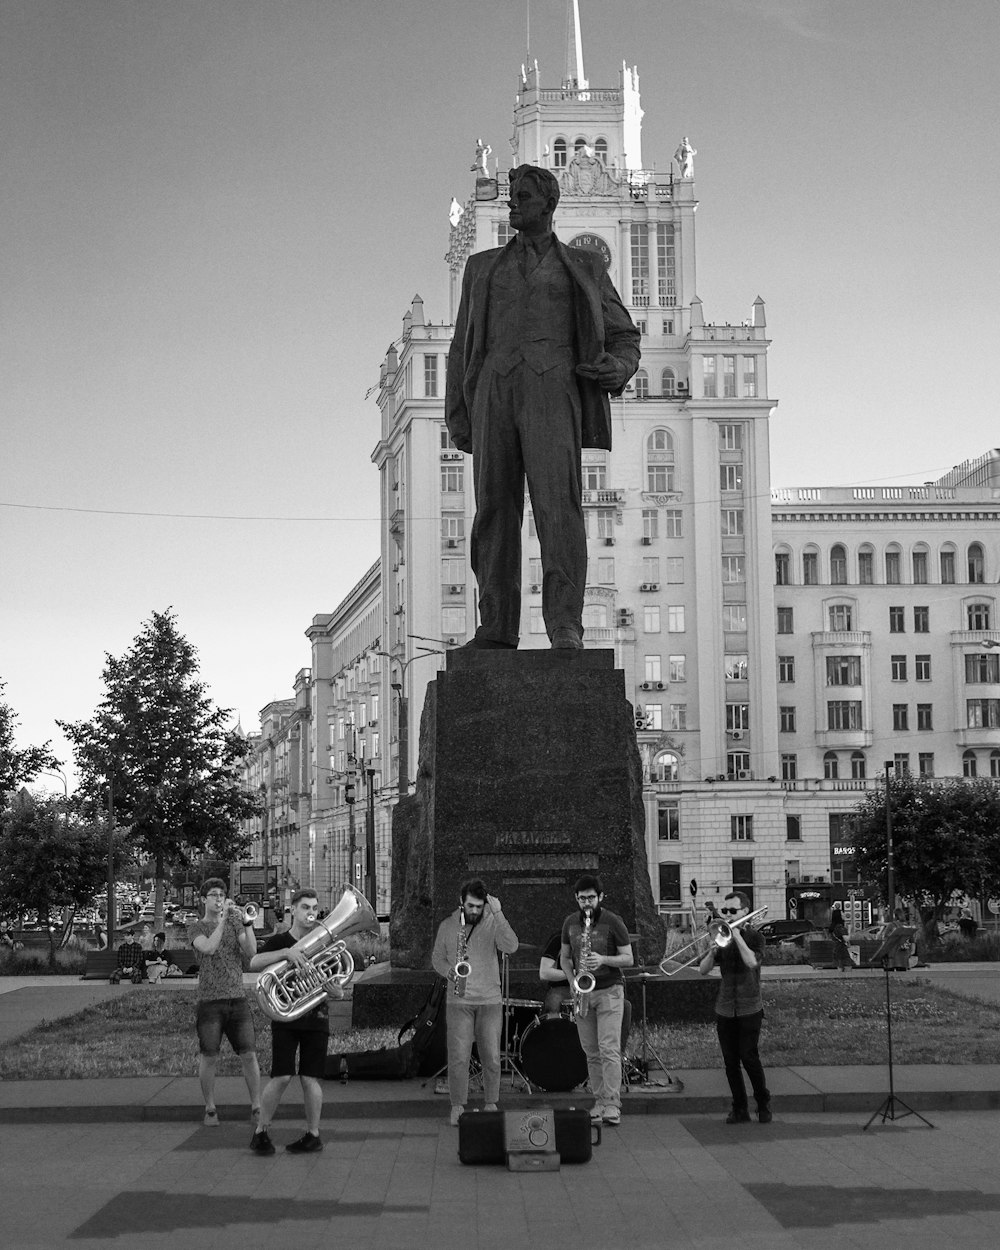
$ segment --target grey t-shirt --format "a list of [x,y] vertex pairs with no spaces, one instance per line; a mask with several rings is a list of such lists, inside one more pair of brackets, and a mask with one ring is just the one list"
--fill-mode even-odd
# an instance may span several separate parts
[[194,948],[199,965],[198,1000],[208,1000],[243,997],[244,993],[243,978],[244,965],[249,965],[249,959],[245,960],[238,939],[240,921],[227,917],[219,946],[215,953],[205,954],[194,947],[194,940],[198,936],[210,937],[215,931],[218,922],[203,919],[187,927],[188,943]]

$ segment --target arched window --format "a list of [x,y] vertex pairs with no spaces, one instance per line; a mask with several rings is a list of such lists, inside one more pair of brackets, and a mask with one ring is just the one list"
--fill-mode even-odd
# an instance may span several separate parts
[[963,777],[974,778],[977,776],[977,757],[975,752],[971,750],[967,750],[963,753],[962,760]]
[[885,551],[885,584],[890,585],[896,585],[901,584],[901,550],[898,544],[890,544]]
[[972,630],[991,630],[991,605],[987,603],[969,603],[967,607],[967,629]]
[[655,782],[670,782],[679,780],[679,759],[677,755],[669,751],[659,752],[653,761],[650,772],[651,780]]
[[993,749],[990,754],[990,776],[995,779],[1000,777],[1000,750]]
[[977,542],[969,545],[967,554],[968,580],[970,584],[982,584],[984,580],[984,557],[982,545]]
[[607,628],[608,620],[608,610],[605,604],[588,604],[583,607],[582,622],[585,631],[596,628],[600,629]]
[[600,137],[595,140],[595,156],[606,165],[608,158],[608,144],[606,138]]
[[802,552],[802,585],[818,585],[820,580],[819,561],[819,552],[814,546],[810,545]]
[[823,762],[824,770],[824,778],[828,780],[839,778],[839,765],[837,752],[829,751],[824,754]]
[[646,448],[646,473],[647,491],[654,493],[672,492],[675,488],[674,477],[674,453],[672,436],[667,429],[656,429],[648,436]]
[[633,381],[635,389],[636,398],[644,400],[649,398],[649,380],[647,372],[643,369],[639,369],[635,375]]
[[830,557],[830,580],[833,585],[847,585],[847,557],[846,548],[841,544],[836,544],[831,548]]
[[785,547],[780,547],[775,550],[775,585],[791,585],[791,552]]
[[874,550],[870,544],[863,544],[858,550],[858,583],[862,585],[874,585]]
[[561,137],[555,139],[553,146],[553,168],[560,169],[566,168],[568,161],[568,152],[566,140]]
[[665,397],[673,397],[676,393],[676,376],[674,370],[668,367],[663,369],[661,376],[661,394]]
[[851,774],[853,780],[866,779],[866,758],[863,752],[859,751],[855,751],[851,753]]
[[916,585],[927,584],[929,579],[929,556],[926,544],[917,544],[911,552],[911,561],[912,583]]

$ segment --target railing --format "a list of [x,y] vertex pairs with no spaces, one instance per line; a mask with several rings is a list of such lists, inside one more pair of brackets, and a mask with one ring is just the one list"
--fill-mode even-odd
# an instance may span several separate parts
[[812,502],[838,502],[849,500],[856,502],[885,503],[899,503],[941,501],[955,501],[958,497],[955,487],[923,486],[908,486],[904,487],[844,487],[822,488],[818,487],[774,488],[771,492],[771,503]]
[[585,489],[582,493],[582,504],[602,505],[621,503],[625,501],[626,493],[624,489],[619,488],[603,489]]
[[691,338],[695,341],[715,341],[750,341],[754,339],[754,327],[747,325],[721,325],[707,324],[700,328],[702,332],[699,336],[696,328],[692,327]]

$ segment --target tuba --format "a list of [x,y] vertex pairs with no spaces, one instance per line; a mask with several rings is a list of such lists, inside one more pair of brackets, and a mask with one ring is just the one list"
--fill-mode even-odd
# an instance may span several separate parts
[[262,1009],[273,1021],[286,1022],[298,1019],[320,1004],[327,995],[329,984],[346,985],[354,975],[355,965],[344,938],[355,933],[378,930],[378,922],[373,907],[362,894],[351,886],[347,886],[337,906],[298,943],[310,961],[307,967],[297,968],[289,961],[283,959],[261,971],[256,984],[256,997]]
[[[575,1016],[582,1017],[586,1015],[589,1009],[589,997],[596,985],[596,977],[588,970],[578,970],[572,981],[573,1001],[573,1011]],[[592,911],[588,909],[584,913],[582,931],[579,949],[579,961],[580,965],[591,952]]]

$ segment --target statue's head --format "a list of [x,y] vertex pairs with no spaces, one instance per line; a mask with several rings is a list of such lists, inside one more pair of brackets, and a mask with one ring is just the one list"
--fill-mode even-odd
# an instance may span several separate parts
[[516,229],[531,233],[551,229],[551,220],[560,197],[559,182],[549,170],[526,164],[511,170],[509,176],[509,201],[511,225]]

